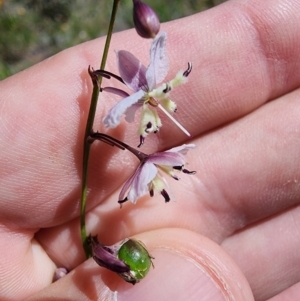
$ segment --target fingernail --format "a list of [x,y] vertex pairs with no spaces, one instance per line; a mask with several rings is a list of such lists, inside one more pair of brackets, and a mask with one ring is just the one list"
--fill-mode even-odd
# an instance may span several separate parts
[[193,260],[177,252],[167,249],[157,249],[150,252],[154,259],[155,268],[150,270],[149,274],[139,283],[133,286],[126,283],[121,283],[117,290],[116,298],[118,301],[141,300],[145,301],[162,300],[171,300],[208,301],[215,300],[213,301],[225,300],[223,293],[218,285],[210,276],[203,267]]

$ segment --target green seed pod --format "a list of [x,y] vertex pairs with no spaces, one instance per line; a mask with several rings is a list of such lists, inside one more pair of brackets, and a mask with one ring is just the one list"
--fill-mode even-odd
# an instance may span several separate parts
[[124,280],[133,284],[138,282],[146,276],[149,270],[151,265],[153,266],[152,259],[153,259],[141,242],[131,239],[129,239],[122,245],[118,252],[118,258],[123,261],[126,265],[130,267],[130,272],[119,274]]

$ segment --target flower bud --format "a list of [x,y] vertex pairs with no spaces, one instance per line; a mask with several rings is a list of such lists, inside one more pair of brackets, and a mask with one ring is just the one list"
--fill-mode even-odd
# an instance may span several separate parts
[[133,19],[137,33],[142,37],[145,38],[154,38],[159,31],[160,27],[160,23],[157,15],[153,9],[151,7],[144,3],[139,0],[133,0],[134,7],[133,10]]

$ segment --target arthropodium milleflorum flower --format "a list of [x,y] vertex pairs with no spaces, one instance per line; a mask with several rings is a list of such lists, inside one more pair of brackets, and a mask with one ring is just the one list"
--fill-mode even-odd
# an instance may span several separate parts
[[[176,112],[177,104],[168,97],[173,88],[187,82],[187,78],[193,68],[189,62],[187,70],[178,72],[174,79],[157,87],[157,84],[162,82],[168,72],[169,67],[168,58],[166,52],[166,33],[161,31],[152,42],[150,52],[150,63],[147,69],[132,53],[123,50],[117,52],[117,58],[119,71],[121,79],[114,75],[114,77],[119,79],[136,93],[131,95],[119,89],[109,87],[101,89],[104,91],[112,92],[121,96],[127,96],[114,106],[103,119],[104,126],[113,128],[119,125],[123,113],[127,122],[133,122],[135,115],[137,109],[142,108],[139,130],[140,140],[139,148],[142,145],[147,135],[152,132],[157,133],[162,125],[161,120],[155,108],[161,109],[186,135],[190,136],[189,132],[179,123],[173,117],[170,113]],[[97,70],[94,74],[108,77],[113,75],[107,71]]]
[[154,195],[154,191],[158,191],[164,198],[166,203],[170,201],[170,197],[166,189],[166,182],[163,176],[165,174],[171,176],[174,180],[179,180],[179,179],[175,172],[181,171],[187,174],[195,174],[195,171],[191,171],[184,169],[185,161],[184,155],[191,149],[196,146],[193,144],[184,144],[182,145],[163,152],[158,152],[148,155],[139,151],[116,139],[107,135],[100,133],[92,133],[90,136],[91,141],[98,140],[120,147],[122,149],[126,149],[136,155],[141,162],[135,171],[126,182],[120,192],[118,203],[122,205],[125,202],[129,200],[133,203],[136,203],[138,198],[148,193],[148,191],[151,197]]
[[140,242],[136,240],[132,239],[127,239],[119,244],[111,246],[105,246],[98,242],[97,237],[90,236],[88,239],[92,249],[92,255],[97,264],[116,273],[126,281],[133,284],[137,283],[146,276],[152,264],[153,267],[152,259],[153,258],[148,252],[144,245]]

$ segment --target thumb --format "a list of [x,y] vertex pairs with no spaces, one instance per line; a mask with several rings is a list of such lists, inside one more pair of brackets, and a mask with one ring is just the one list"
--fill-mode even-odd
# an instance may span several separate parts
[[92,259],[88,260],[64,277],[38,293],[27,300],[76,300],[91,300],[138,301],[168,300],[211,301],[227,300],[234,301],[254,301],[251,290],[244,276],[235,263],[224,251],[221,247],[207,238],[191,231],[175,228],[168,228],[142,233],[134,237],[144,243],[152,256],[155,257],[154,262],[155,268],[150,270],[149,274],[139,283],[134,286],[125,282],[115,274],[98,266]]
[[144,280],[134,287],[124,283],[118,290],[117,301],[138,300],[179,300],[200,301],[210,300],[218,301],[224,300],[253,301],[254,299],[248,283],[246,279],[236,264],[225,252],[221,247],[209,239],[191,231],[176,228],[162,229],[145,233],[139,239],[145,243],[154,259],[155,268],[151,270]]

